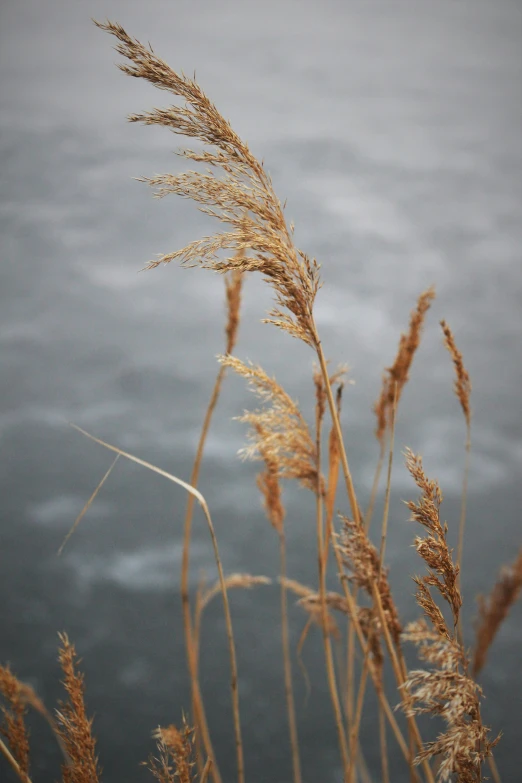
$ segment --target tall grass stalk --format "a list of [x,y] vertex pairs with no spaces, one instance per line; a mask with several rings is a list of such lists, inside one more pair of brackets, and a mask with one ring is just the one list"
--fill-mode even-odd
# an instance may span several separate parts
[[[213,775],[214,783],[221,783],[221,778],[210,736],[202,697],[195,651],[190,605],[189,586],[190,548],[193,510],[195,497],[189,492],[184,525],[181,578],[181,592],[185,642],[192,694],[192,708],[198,739],[202,739],[208,758],[212,761],[208,772]],[[236,342],[239,323],[239,312],[241,297],[242,275],[237,270],[230,279],[225,279],[227,299],[226,354],[231,354]],[[213,414],[217,404],[226,368],[220,365],[204,418],[191,475],[190,483],[195,489],[198,484],[200,469],[207,437]],[[242,257],[244,251],[239,251],[238,258]]]

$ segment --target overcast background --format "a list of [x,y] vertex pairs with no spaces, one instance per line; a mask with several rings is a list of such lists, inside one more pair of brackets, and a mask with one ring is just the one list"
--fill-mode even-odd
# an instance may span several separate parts
[[[520,544],[522,437],[521,407],[522,17],[519,1],[370,2],[286,0],[36,2],[4,0],[0,6],[1,126],[0,493],[0,659],[33,685],[51,708],[60,695],[56,632],[66,629],[81,655],[106,783],[151,779],[139,765],[155,747],[149,733],[160,723],[178,722],[190,703],[180,619],[179,574],[181,534],[186,498],[182,490],[122,459],[60,559],[55,552],[113,456],[68,427],[69,420],[187,480],[223,340],[223,279],[209,272],[168,266],[137,274],[148,260],[218,228],[191,203],[172,197],[159,202],[133,177],[188,168],[172,151],[185,141],[159,129],[127,124],[126,114],[168,104],[168,96],[117,71],[113,39],[93,26],[90,17],[116,20],[179,71],[192,74],[265,165],[295,227],[296,244],[322,263],[323,288],[317,298],[317,321],[328,358],[352,367],[344,399],[343,424],[357,492],[366,506],[378,452],[371,407],[419,293],[434,282],[438,292],[399,412],[388,556],[392,581],[405,621],[417,617],[410,576],[422,567],[410,546],[414,532],[402,500],[417,496],[400,454],[406,445],[424,456],[426,473],[440,482],[445,498],[443,510],[455,540],[464,457],[465,422],[452,392],[453,369],[437,324],[444,317],[453,329],[473,382],[473,447],[463,579],[468,644],[477,592],[489,590],[501,565],[513,559]],[[277,586],[233,596],[248,783],[289,783],[291,775],[282,684]],[[237,460],[245,428],[230,418],[255,403],[240,379],[227,377],[207,447],[200,485],[213,514],[226,570],[277,575],[277,538],[264,518],[255,484],[256,467]],[[271,304],[271,293],[256,276],[246,280],[237,353],[273,373],[309,416],[313,414],[312,351],[260,321]],[[520,687],[521,611],[518,605],[502,627],[482,677],[485,719],[504,734],[496,755],[504,781],[514,780],[520,765]],[[314,684],[309,702],[297,665],[295,675],[305,781],[331,783],[342,780],[317,631],[305,645],[304,658]],[[221,603],[207,610],[201,671],[210,723],[225,781],[235,780],[228,669]],[[310,583],[315,581],[313,502],[304,490],[287,489],[290,575]],[[50,783],[58,777],[59,756],[50,733],[34,718],[34,782]],[[204,518],[196,511],[191,586],[203,569],[210,580],[216,575]],[[375,780],[379,778],[372,699],[363,719],[364,748]],[[306,619],[298,609],[292,611],[292,644],[296,644]],[[392,781],[409,780],[393,750]],[[349,511],[340,493],[339,509]]]

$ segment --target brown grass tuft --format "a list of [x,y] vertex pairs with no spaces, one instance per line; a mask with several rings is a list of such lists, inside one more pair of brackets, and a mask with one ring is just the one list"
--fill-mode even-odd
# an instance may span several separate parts
[[0,692],[5,702],[0,707],[3,720],[0,726],[0,733],[6,740],[9,746],[6,753],[3,746],[1,750],[6,756],[22,781],[29,781],[29,737],[25,722],[27,700],[24,691],[25,687],[11,671],[8,666],[0,666]]
[[100,771],[95,750],[96,743],[92,735],[92,719],[87,718],[84,701],[84,678],[82,674],[77,672],[77,656],[74,646],[69,641],[67,634],[59,634],[61,645],[59,649],[59,660],[64,676],[63,683],[68,695],[68,702],[62,702],[56,711],[57,725],[57,730],[63,742],[71,763],[62,765],[63,783],[98,783]]
[[156,758],[151,755],[147,764],[148,768],[159,783],[194,783],[193,768],[195,764],[193,757],[194,729],[188,726],[185,717],[183,717],[183,727],[180,731],[174,724],[165,728],[159,727],[152,735],[156,739],[160,758]]
[[486,662],[488,652],[498,631],[501,624],[506,617],[511,607],[517,599],[522,589],[522,547],[514,562],[508,566],[504,566],[500,572],[499,577],[490,594],[485,600],[481,595],[478,600],[479,606],[479,615],[476,630],[476,640],[473,658],[473,675],[476,676],[482,669]]

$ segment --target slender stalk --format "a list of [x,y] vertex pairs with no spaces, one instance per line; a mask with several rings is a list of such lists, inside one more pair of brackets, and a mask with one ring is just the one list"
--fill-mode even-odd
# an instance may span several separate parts
[[349,467],[340,424],[330,383],[328,373],[325,357],[315,324],[312,318],[312,326],[315,338],[315,346],[323,377],[333,425],[337,436],[342,468],[347,492],[353,517],[357,524],[361,525],[361,517],[355,493],[352,477]]
[[[401,750],[409,766],[411,766],[412,762],[411,755],[405,741],[383,689],[381,680],[374,664],[370,656],[367,644],[357,614],[357,608],[352,594],[350,591],[347,583],[348,579],[344,572],[339,548],[334,543],[334,550],[341,582],[345,598],[347,602],[348,612],[354,626],[363,654],[367,660],[368,669],[371,677],[380,703]],[[432,777],[429,783],[433,783]]]
[[[466,516],[467,496],[470,463],[471,447],[471,431],[469,419],[467,420],[466,452],[461,504],[461,512],[460,516],[457,555],[458,578],[458,586],[460,589],[464,538]],[[462,618],[460,612],[457,625],[458,637],[461,644],[464,645]]]
[[31,783],[31,779],[29,777],[21,768],[9,749],[0,737],[0,751],[4,756],[7,760],[19,778],[23,783]]
[[[394,446],[395,427],[398,386],[396,382],[394,385],[394,398],[391,423],[391,432],[385,500],[382,523],[381,544],[379,559],[379,581],[381,576],[385,553],[390,496],[391,484],[391,477]],[[367,660],[365,657],[360,684],[355,722],[356,730],[358,733],[361,719],[367,680]],[[379,705],[379,718],[381,722],[384,718],[384,716],[381,705]],[[387,766],[387,759],[382,759],[383,766]],[[380,732],[382,746],[382,726]]]
[[[354,671],[355,649],[355,633],[352,623],[348,620],[347,637],[346,662],[346,680],[345,707],[348,724],[353,720],[354,698]],[[374,476],[369,504],[364,519],[366,533],[368,534],[370,526],[379,483],[380,475],[384,458],[385,448],[384,439],[381,443],[380,453]],[[354,592],[354,597],[357,601],[357,587]]]
[[394,400],[392,414],[390,443],[386,489],[385,494],[385,502],[383,514],[380,551],[379,556],[379,571],[378,576],[380,581],[384,561],[387,535],[389,512],[391,485],[391,479],[393,459],[395,431],[395,424],[397,403],[398,385],[395,381],[394,388]]
[[330,636],[328,632],[326,596],[326,558],[324,552],[323,516],[322,511],[323,501],[321,489],[320,452],[321,422],[317,405],[316,410],[316,447],[317,469],[316,512],[319,580],[319,590],[321,610],[321,621],[325,654],[327,678],[333,707],[344,771],[345,780],[349,781],[350,768],[349,757],[336,678]]
[[[221,777],[209,733],[199,680],[197,661],[194,649],[194,643],[189,594],[189,563],[191,534],[194,500],[194,496],[189,493],[185,517],[181,575],[181,594],[186,652],[191,684],[193,713],[195,721],[205,747],[206,754],[212,760],[211,771],[214,783],[222,783]],[[205,444],[213,413],[217,404],[222,383],[226,370],[224,366],[220,365],[203,422],[189,484],[197,488],[201,463]]]
[[[376,584],[373,587],[373,594],[375,605],[378,611],[379,617],[383,630],[387,648],[398,685],[401,687],[404,699],[408,705],[411,701],[410,696],[403,687],[406,680],[406,668],[404,658],[400,649],[395,649],[384,613],[380,594]],[[421,750],[423,746],[422,739],[416,722],[413,716],[407,716],[408,724],[418,749]],[[423,760],[422,764],[429,783],[435,783],[432,771],[427,760]]]
[[244,760],[240,718],[238,687],[237,663],[231,616],[227,590],[215,531],[206,500],[200,492],[188,483],[148,462],[134,456],[92,435],[76,425],[71,424],[71,426],[92,440],[112,451],[156,473],[181,486],[194,496],[200,503],[206,519],[210,534],[217,566],[223,601],[231,670],[231,686],[238,778],[238,783],[244,783]]
[[201,774],[200,783],[206,783],[209,777],[210,773],[212,769],[212,762],[210,758],[208,758]]
[[378,487],[385,453],[385,442],[383,438],[381,445],[378,462],[376,468],[370,496],[370,500],[368,505],[364,519],[366,532],[369,533]]
[[[202,738],[207,755],[211,762],[210,770],[215,783],[222,783],[211,741],[200,687],[198,659],[194,649],[189,593],[189,567],[191,532],[194,501],[194,496],[189,493],[185,517],[181,577],[181,591],[185,644],[191,684],[192,704],[194,718],[198,729],[197,736]],[[204,448],[212,417],[217,404],[226,367],[220,365],[203,422],[191,475],[191,486],[197,487]],[[226,353],[230,354],[234,348],[239,321],[239,312],[241,285],[241,278],[236,276],[231,282],[225,280],[228,309],[228,317],[226,327]],[[244,251],[240,251],[238,258],[244,257]]]
[[[326,392],[332,419],[338,437],[341,460],[347,493],[353,517],[356,524],[361,525],[361,518],[343,440],[339,417],[338,417],[328,375],[326,363],[320,340],[314,322],[312,323],[316,339],[315,346],[324,380]],[[385,619],[379,592],[374,584],[374,599],[379,610],[380,617],[397,681],[401,686],[404,682],[401,671]],[[419,748],[423,745],[416,722],[413,717],[409,717],[408,722],[413,732]],[[352,615],[352,619],[358,626],[357,633],[360,643],[365,641],[357,616],[355,606]],[[425,760],[422,764],[429,783],[435,783],[429,763]],[[339,552],[338,559],[339,574],[343,573],[342,565]],[[372,677],[375,685],[377,676],[374,670]],[[348,593],[345,579],[344,581],[345,597]],[[372,673],[373,666],[369,669]]]
[[285,689],[291,746],[294,783],[300,783],[302,779],[301,772],[299,749],[296,720],[292,676],[288,624],[286,573],[286,538],[282,529],[279,536],[280,546],[281,598],[282,639],[284,667]]
[[493,779],[495,783],[501,783],[500,774],[493,755],[488,756],[488,762]]
[[381,705],[379,703],[379,725],[380,747],[381,761],[382,779],[382,783],[390,783],[387,745],[385,716]]
[[355,779],[357,756],[358,739],[363,709],[364,699],[364,695],[368,672],[368,667],[365,660],[365,665],[362,671],[360,682],[358,695],[355,712],[355,716],[350,731],[350,760],[351,762],[349,783],[354,783]]
[[109,477],[119,458],[119,454],[117,454],[110,466],[102,478],[86,503],[67,534],[57,552],[57,556],[61,556],[63,550],[69,539],[75,531],[85,514],[88,510],[106,481]]
[[[347,639],[346,683],[345,706],[349,734],[354,716],[354,677],[355,655],[355,630],[350,618],[348,618]],[[358,593],[354,593],[355,601]]]

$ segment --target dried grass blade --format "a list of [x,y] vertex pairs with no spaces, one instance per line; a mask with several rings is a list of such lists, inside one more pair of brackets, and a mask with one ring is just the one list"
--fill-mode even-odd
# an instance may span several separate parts
[[88,510],[104,484],[109,477],[120,456],[118,453],[107,471],[95,489],[67,534],[57,552],[57,556],[61,555],[66,544],[78,526],[80,522]]

